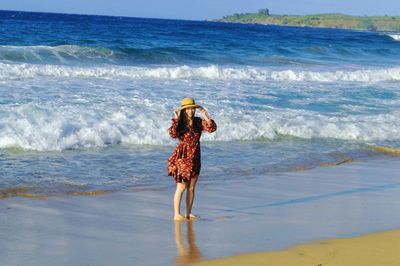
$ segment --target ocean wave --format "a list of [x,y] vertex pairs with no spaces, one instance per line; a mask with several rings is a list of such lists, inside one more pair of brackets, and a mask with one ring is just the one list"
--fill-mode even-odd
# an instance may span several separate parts
[[[340,60],[353,60],[358,63],[360,59],[391,56],[396,55],[396,49],[381,47],[368,48],[355,46],[341,45],[330,47],[324,44],[316,44],[312,46],[282,47],[272,43],[270,48],[263,49],[258,53],[252,53],[251,49],[239,53],[234,49],[243,49],[243,46],[224,50],[204,49],[204,47],[174,45],[168,46],[131,46],[127,44],[115,42],[116,43],[94,42],[93,46],[72,44],[54,46],[44,45],[0,45],[0,60],[3,60],[16,63],[41,64],[81,65],[94,64],[134,65],[141,64],[176,64],[206,62],[213,64],[245,64],[256,65],[287,66],[300,65],[304,66],[313,65]],[[388,34],[393,40],[399,40],[400,34]]]
[[97,46],[64,45],[54,46],[39,45],[33,46],[22,46],[0,45],[0,60],[3,60],[16,63],[41,64],[54,64],[69,65],[78,64],[85,65],[93,63],[118,64],[126,65],[139,63],[148,64],[172,64],[181,60],[200,59],[204,56],[195,51],[188,48],[168,47],[146,47],[142,48],[128,47],[120,47],[116,46],[112,48]]
[[36,63],[64,63],[80,61],[85,62],[98,61],[111,62],[120,55],[114,51],[110,49],[102,47],[86,47],[75,45],[45,46],[37,45],[39,46],[4,46],[0,46],[0,60],[5,60],[13,62]]
[[400,34],[386,34],[394,40],[399,41],[400,41]]
[[[137,105],[125,110],[111,110],[89,109],[77,106],[64,109],[27,104],[2,113],[0,120],[0,148],[18,148],[41,151],[99,147],[118,144],[151,145],[173,145],[174,141],[168,136],[167,131],[170,124],[170,118],[165,108],[161,107],[157,109]],[[398,119],[400,111],[394,111],[386,114],[374,115],[327,116],[316,113],[296,110],[276,110],[269,112],[255,112],[246,115],[233,110],[212,111],[218,126],[218,131],[212,134],[205,133],[203,138],[206,142],[268,139],[272,140],[286,136],[308,139],[315,138],[328,138],[344,140],[354,140],[363,142],[380,141],[400,141],[400,123]]]
[[213,65],[199,67],[187,66],[153,67],[101,66],[103,67],[85,67],[71,66],[49,65],[23,64],[18,64],[0,63],[0,80],[19,79],[42,77],[71,78],[100,78],[107,79],[122,78],[139,80],[140,79],[197,79],[226,80],[281,81],[292,81],[335,82],[339,81],[350,82],[369,82],[400,81],[400,67],[370,69],[350,70],[324,71],[311,71],[295,69],[281,70],[276,70],[267,68],[247,67],[239,68],[225,67]]

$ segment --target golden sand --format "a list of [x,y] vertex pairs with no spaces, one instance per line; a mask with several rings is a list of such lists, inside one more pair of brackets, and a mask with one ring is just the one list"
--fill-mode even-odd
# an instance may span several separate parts
[[92,191],[73,191],[67,192],[68,195],[75,196],[94,196],[101,195],[110,194],[114,191],[108,190],[96,190]]
[[400,156],[400,148],[385,146],[370,146],[369,148],[374,151],[377,152],[386,154],[394,156]]
[[299,245],[283,251],[278,251],[262,253],[254,253],[214,260],[204,261],[191,265],[206,266],[240,266],[244,265],[293,266],[400,266],[400,230],[396,230],[351,238],[341,239],[334,239],[307,244]]
[[354,159],[351,157],[347,157],[349,158],[346,158],[339,160],[335,162],[324,162],[320,163],[320,166],[325,167],[331,167],[341,165],[341,164],[354,162]]
[[0,199],[4,198],[13,197],[26,197],[39,199],[46,200],[48,199],[48,196],[39,194],[29,193],[32,189],[31,187],[25,187],[21,186],[19,187],[9,188],[0,190]]
[[329,154],[332,156],[335,158],[336,158],[336,160],[332,162],[321,162],[320,165],[322,167],[332,167],[347,163],[351,163],[355,161],[354,160],[351,156],[341,152],[336,152]]

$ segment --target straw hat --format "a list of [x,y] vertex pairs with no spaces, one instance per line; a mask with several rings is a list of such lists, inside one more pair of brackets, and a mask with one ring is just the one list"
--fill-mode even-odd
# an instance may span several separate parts
[[200,106],[196,104],[194,99],[192,98],[184,98],[181,102],[181,107],[178,109],[179,111],[186,108],[199,108]]

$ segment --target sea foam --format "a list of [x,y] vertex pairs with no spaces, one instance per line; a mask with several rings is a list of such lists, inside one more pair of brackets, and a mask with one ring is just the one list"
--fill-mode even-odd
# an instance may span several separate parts
[[[168,136],[167,130],[170,125],[170,118],[169,113],[161,108],[157,110],[138,105],[125,110],[88,110],[76,107],[64,108],[46,107],[29,104],[16,108],[12,111],[2,115],[0,119],[0,148],[18,148],[42,151],[97,147],[120,144],[149,145],[173,145],[174,141]],[[363,115],[333,116],[327,116],[308,111],[284,110],[274,110],[270,112],[254,112],[245,115],[234,110],[211,110],[218,125],[218,130],[212,134],[204,133],[203,140],[211,142],[218,141],[227,141],[268,139],[273,140],[278,137],[287,136],[309,139],[314,138],[329,138],[345,140],[374,141],[400,140],[400,123],[398,119],[400,112],[394,111],[390,113],[373,116]]]
[[82,78],[101,78],[105,79],[122,78],[133,79],[137,80],[142,79],[199,79],[222,80],[244,80],[267,81],[271,80],[278,81],[290,81],[337,82],[373,82],[396,81],[400,81],[400,67],[351,70],[323,71],[315,71],[294,69],[282,70],[277,70],[265,68],[249,67],[238,68],[218,66],[214,65],[198,67],[188,66],[146,67],[110,66],[92,67],[65,66],[57,65],[17,64],[4,63],[0,63],[0,79],[3,80],[23,79],[41,77]]
[[387,35],[393,39],[393,40],[400,41],[400,34],[389,34]]

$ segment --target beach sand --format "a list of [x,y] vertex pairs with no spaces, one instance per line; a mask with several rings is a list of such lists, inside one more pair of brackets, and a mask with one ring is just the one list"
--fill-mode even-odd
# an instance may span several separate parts
[[392,266],[396,266],[400,265],[400,230],[392,231],[345,239],[335,239],[317,242],[312,244],[296,246],[287,250],[264,253],[259,253],[249,254],[221,259],[200,262],[191,265],[202,266],[222,266],[227,265],[231,266],[242,265],[257,265],[308,266],[312,265],[319,266],[331,266],[335,265],[340,266],[375,266],[379,265]]
[[[334,255],[339,259],[354,255],[355,260],[359,255],[347,250],[347,240],[343,240],[343,247],[332,253],[321,249],[333,247],[342,240],[317,242],[324,239],[355,237],[371,233],[400,229],[400,182],[399,178],[400,162],[397,157],[388,157],[386,159],[346,163],[333,167],[321,167],[305,171],[269,174],[258,176],[249,175],[240,180],[213,183],[206,181],[210,178],[205,170],[199,181],[194,210],[201,218],[191,222],[175,223],[172,219],[172,198],[174,191],[174,185],[166,189],[123,192],[94,196],[66,196],[50,197],[46,200],[23,197],[11,197],[0,200],[0,251],[1,265],[185,265],[203,260],[240,255],[251,252],[262,252],[287,249],[305,243],[313,243],[316,250],[320,249],[324,257]],[[375,253],[376,265],[387,265],[385,259],[391,250],[385,246],[373,246],[367,242],[364,253]],[[315,254],[306,246],[298,246],[288,251],[293,253]],[[335,262],[327,260],[317,261],[326,265]],[[299,254],[287,255],[300,261]],[[399,232],[388,233],[398,238]],[[235,265],[249,265],[246,255],[244,264]],[[389,238],[376,243],[384,241],[390,245]],[[304,260],[315,255],[304,256]],[[363,265],[355,263],[350,265]]]

